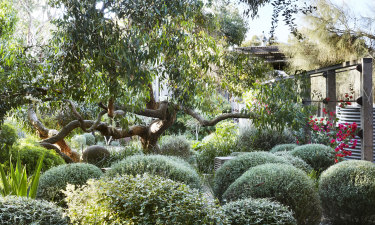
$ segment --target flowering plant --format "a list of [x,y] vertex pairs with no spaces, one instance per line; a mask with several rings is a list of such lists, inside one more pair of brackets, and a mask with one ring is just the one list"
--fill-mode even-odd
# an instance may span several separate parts
[[335,112],[328,112],[324,107],[323,112],[327,117],[318,117],[310,116],[310,119],[308,123],[314,132],[318,133],[318,134],[328,138],[329,144],[332,148],[334,148],[336,153],[335,162],[338,162],[340,158],[351,155],[351,150],[345,150],[349,148],[353,149],[357,146],[357,141],[358,140],[354,139],[356,131],[358,126],[355,122],[350,124],[349,123],[334,125],[338,120],[336,117]]

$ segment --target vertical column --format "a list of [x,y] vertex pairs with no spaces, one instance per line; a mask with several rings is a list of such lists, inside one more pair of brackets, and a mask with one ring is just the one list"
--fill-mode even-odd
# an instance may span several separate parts
[[[305,82],[304,99],[304,106],[308,106],[311,105],[311,79],[310,75],[305,75],[307,76],[304,80],[303,78],[303,82]],[[307,123],[304,130],[305,138],[305,143],[311,143],[311,134],[310,125]]]
[[336,75],[335,70],[329,70],[328,72],[327,70],[326,85],[326,97],[329,98],[329,101],[326,107],[327,111],[332,112],[336,111],[336,103],[337,99],[336,92]]
[[360,92],[362,97],[361,118],[361,127],[363,131],[363,137],[361,143],[361,160],[373,161],[373,104],[372,81],[372,58],[362,58],[362,70],[360,78],[360,88],[361,88]]

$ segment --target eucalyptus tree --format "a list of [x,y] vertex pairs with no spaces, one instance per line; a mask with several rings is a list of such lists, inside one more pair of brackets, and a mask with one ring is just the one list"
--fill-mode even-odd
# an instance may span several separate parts
[[[62,16],[54,23],[56,27],[49,45],[41,48],[34,60],[37,61],[23,79],[27,81],[29,86],[37,87],[45,92],[42,97],[32,95],[31,99],[37,101],[64,101],[71,106],[76,118],[58,131],[52,132],[39,121],[32,107],[29,107],[29,117],[36,128],[48,137],[41,142],[44,147],[60,142],[73,130],[79,128],[86,132],[99,131],[102,135],[111,136],[115,139],[134,136],[140,137],[145,153],[157,152],[157,139],[175,122],[177,112],[183,112],[193,117],[203,126],[213,126],[223,120],[230,118],[246,118],[255,119],[257,115],[251,112],[225,113],[207,120],[195,109],[204,109],[208,110],[214,106],[203,105],[203,100],[218,88],[231,91],[238,95],[243,94],[240,90],[251,87],[256,79],[260,79],[270,70],[254,59],[242,56],[236,53],[226,51],[226,44],[212,32],[212,24],[207,24],[207,19],[202,12],[203,2],[196,0],[178,0],[174,1],[158,0],[119,0],[115,1],[109,0],[102,1],[90,0],[53,0],[50,4],[62,12]],[[88,120],[82,117],[74,102],[81,104],[89,104],[98,103],[99,112],[96,119]],[[165,81],[170,94],[163,102],[155,98],[152,82],[156,79]],[[130,126],[128,118],[133,115],[138,115],[151,118],[150,123],[141,123]],[[104,115],[110,118],[110,122],[103,122]]]

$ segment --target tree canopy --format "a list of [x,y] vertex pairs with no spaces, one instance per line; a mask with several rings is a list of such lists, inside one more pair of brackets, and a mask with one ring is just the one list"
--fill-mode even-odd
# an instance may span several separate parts
[[[6,39],[2,36],[1,41],[13,41],[15,46],[2,51],[2,78],[7,84],[2,89],[2,98],[3,114],[12,107],[29,103],[29,118],[43,139],[42,146],[53,148],[50,144],[58,143],[61,149],[67,149],[66,143],[62,140],[73,130],[79,128],[87,132],[98,131],[103,135],[118,138],[139,136],[146,152],[157,151],[156,143],[161,134],[175,122],[177,112],[181,111],[193,117],[203,126],[212,126],[222,120],[229,118],[256,118],[255,114],[250,112],[224,113],[207,120],[200,112],[214,109],[215,105],[203,101],[218,89],[231,91],[235,95],[241,95],[243,90],[251,87],[257,79],[262,79],[269,70],[261,62],[227,50],[228,44],[240,44],[243,38],[245,27],[238,14],[222,10],[218,17],[212,20],[211,15],[205,14],[203,9],[205,6],[201,1],[191,0],[168,1],[164,0],[137,1],[54,0],[49,3],[62,14],[53,23],[52,37],[47,44],[37,44],[30,45],[15,38]],[[60,131],[52,132],[37,117],[32,103],[63,102],[71,107],[75,119],[63,127]],[[168,90],[168,99],[161,101],[155,98],[155,80],[162,81]],[[78,105],[98,104],[96,117],[88,119],[83,117]],[[151,122],[141,122],[129,124],[130,115],[137,115],[152,118]],[[228,24],[237,24],[240,30],[235,33]],[[108,115],[110,122],[103,121],[103,115]],[[8,22],[3,27],[13,27],[12,23]],[[12,13],[11,4],[6,4]]]

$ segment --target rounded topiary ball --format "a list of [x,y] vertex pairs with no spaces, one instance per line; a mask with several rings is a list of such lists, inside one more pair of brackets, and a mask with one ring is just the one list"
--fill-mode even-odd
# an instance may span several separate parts
[[308,174],[312,172],[313,168],[303,160],[301,158],[291,155],[291,152],[285,151],[281,151],[273,153],[274,155],[279,156],[284,158],[294,166],[304,171]]
[[223,195],[223,199],[227,201],[234,201],[240,199],[252,197],[255,198],[271,198],[290,208],[295,213],[294,216],[299,224],[308,224],[310,225],[319,224],[321,219],[321,210],[319,198],[313,182],[302,170],[298,169],[291,165],[283,164],[276,164],[270,163],[251,168],[229,186],[227,190]]
[[113,177],[117,175],[128,174],[134,175],[147,173],[164,177],[190,185],[191,187],[198,188],[200,187],[200,180],[199,176],[195,170],[185,161],[176,157],[159,155],[136,155],[127,158],[119,162],[114,164],[111,169],[104,175],[108,177]]
[[52,224],[65,225],[69,224],[69,220],[64,214],[63,210],[52,203],[47,201],[41,200],[37,200],[24,197],[11,196],[7,196],[3,197],[0,196],[0,224],[4,225],[27,224],[35,224],[48,225]]
[[162,177],[154,176],[147,174],[134,176],[130,175],[123,175],[108,179],[94,180],[89,181],[87,186],[78,189],[74,189],[69,186],[67,192],[67,200],[68,208],[67,212],[73,224],[174,224],[179,225],[212,224],[226,224],[221,221],[223,217],[215,203],[208,199],[196,189],[192,189],[180,182],[178,182]]
[[341,162],[329,168],[321,174],[319,181],[319,192],[325,215],[335,224],[375,224],[375,166],[372,162],[356,160],[347,161]]
[[65,189],[67,184],[81,185],[85,184],[88,179],[95,179],[101,177],[103,173],[99,168],[91,164],[81,163],[75,163],[71,164],[67,164],[52,168],[41,175],[37,192],[37,198],[45,199],[46,200],[55,202],[58,204],[63,206],[64,204],[63,200],[65,196],[61,191]]
[[215,174],[213,190],[216,197],[221,199],[222,195],[232,183],[250,168],[263,164],[268,163],[290,163],[285,159],[267,152],[252,152],[250,153],[242,154],[233,159],[226,162],[217,170]]
[[302,159],[311,166],[315,170],[319,172],[322,172],[335,163],[335,151],[331,147],[320,144],[306,144],[308,145],[303,145],[295,148],[291,153],[294,156],[298,157]]
[[242,225],[246,224],[259,225],[271,224],[284,225],[297,225],[297,221],[293,216],[293,212],[283,205],[275,201],[272,201],[268,199],[259,199],[247,198],[240,200],[231,202],[223,206],[222,209],[223,213],[228,220],[230,225]]
[[281,145],[277,145],[273,147],[270,151],[272,153],[283,151],[291,151],[295,149],[293,148],[295,148],[299,145],[293,144],[279,144]]
[[87,162],[88,163],[93,164],[100,167],[106,160],[106,159],[110,157],[110,152],[105,148],[101,146],[95,145],[89,147],[85,150],[84,151],[82,156],[83,162]]
[[85,137],[86,143],[87,146],[91,146],[95,144],[95,136],[91,133],[84,133],[83,136]]

